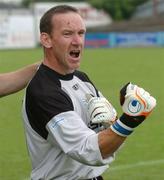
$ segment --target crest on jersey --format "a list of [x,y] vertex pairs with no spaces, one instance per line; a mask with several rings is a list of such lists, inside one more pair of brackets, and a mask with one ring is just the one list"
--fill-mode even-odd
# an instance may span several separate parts
[[79,84],[77,83],[72,86],[72,87],[74,90],[78,90],[79,88]]

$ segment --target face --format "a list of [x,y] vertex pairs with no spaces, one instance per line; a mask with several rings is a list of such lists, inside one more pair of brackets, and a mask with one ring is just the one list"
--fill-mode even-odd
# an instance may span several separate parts
[[58,14],[53,17],[52,22],[53,26],[53,30],[50,36],[49,37],[49,42],[50,47],[48,49],[49,54],[50,52],[50,57],[47,62],[49,66],[58,72],[62,74],[67,74],[72,72],[76,69],[79,68],[80,64],[81,57],[84,46],[84,41],[86,29],[83,20],[79,14],[73,12],[69,12],[69,13],[62,14]]

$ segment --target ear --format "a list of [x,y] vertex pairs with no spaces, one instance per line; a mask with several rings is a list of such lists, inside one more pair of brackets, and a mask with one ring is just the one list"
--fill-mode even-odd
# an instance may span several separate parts
[[52,47],[51,38],[49,34],[43,32],[43,33],[40,34],[40,41],[43,47],[47,48],[51,48]]

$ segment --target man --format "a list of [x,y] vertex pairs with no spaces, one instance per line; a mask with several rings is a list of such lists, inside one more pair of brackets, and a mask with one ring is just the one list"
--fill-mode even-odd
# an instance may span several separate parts
[[0,97],[2,97],[13,93],[18,92],[18,91],[23,89],[31,79],[36,72],[37,68],[38,68],[38,64],[36,62],[35,64],[29,65],[27,67],[19,69],[19,70],[7,73],[4,73],[0,74]]
[[114,158],[114,154],[120,146],[125,140],[127,136],[133,132],[134,128],[140,124],[155,106],[156,102],[154,98],[143,89],[129,83],[121,89],[121,104],[125,113],[117,120],[117,113],[113,107],[102,95],[95,87],[86,74],[77,70],[79,67],[84,44],[85,34],[86,30],[84,22],[77,9],[65,5],[54,7],[47,11],[42,17],[40,21],[40,39],[44,49],[44,58],[43,63],[40,67],[32,80],[28,85],[23,105],[23,114],[28,148],[32,163],[31,180],[77,180],[82,179],[103,180],[102,173],[108,168],[108,164],[112,162]]

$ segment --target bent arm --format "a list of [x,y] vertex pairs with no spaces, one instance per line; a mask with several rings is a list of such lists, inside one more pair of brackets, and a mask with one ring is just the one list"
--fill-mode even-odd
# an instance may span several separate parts
[[96,134],[93,130],[89,129],[78,114],[73,111],[69,111],[67,112],[61,113],[55,116],[50,120],[46,126],[46,128],[49,133],[48,135],[48,139],[52,145],[58,146],[61,150],[71,158],[83,164],[95,166],[102,166],[108,164],[110,164],[114,159],[114,154],[110,154],[108,157],[103,159],[99,148],[98,141],[98,134]]
[[109,129],[104,130],[100,132],[99,131],[98,138],[98,142],[100,150],[102,157],[102,158],[106,158],[110,155],[114,153],[121,145],[124,141],[125,141],[126,137],[123,137],[119,135],[114,132],[109,128]]
[[0,74],[0,97],[1,97],[17,92],[25,87],[29,81],[33,76],[37,70],[39,63],[34,63],[36,64],[29,65],[16,71],[11,72],[7,73]]

